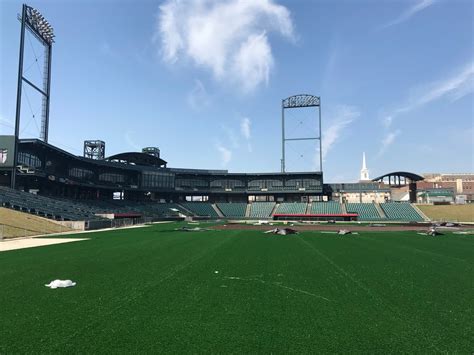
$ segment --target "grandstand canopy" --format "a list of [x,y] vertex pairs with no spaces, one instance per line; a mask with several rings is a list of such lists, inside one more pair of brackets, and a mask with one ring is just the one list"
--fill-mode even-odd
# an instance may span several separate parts
[[396,172],[392,172],[372,179],[372,181],[377,182],[387,183],[390,185],[404,185],[413,182],[424,180],[424,178],[417,174],[408,172],[398,171]]
[[150,154],[139,152],[127,152],[121,153],[115,155],[109,156],[106,160],[113,162],[118,162],[128,164],[144,166],[148,166],[159,167],[166,166],[167,162],[162,159]]

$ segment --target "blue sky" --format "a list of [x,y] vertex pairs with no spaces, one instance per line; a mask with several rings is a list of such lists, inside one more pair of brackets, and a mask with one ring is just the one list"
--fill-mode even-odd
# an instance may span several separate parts
[[[357,181],[364,150],[371,177],[395,170],[422,172],[472,172],[474,168],[474,106],[474,2],[466,0],[349,1],[194,0],[182,1],[57,1],[30,1],[51,23],[57,35],[53,53],[50,142],[76,154],[81,154],[84,139],[105,139],[107,155],[124,151],[134,151],[146,146],[158,146],[171,167],[227,169],[232,172],[279,172],[281,153],[281,100],[294,94],[307,93],[322,97],[324,173],[326,182]],[[0,2],[0,47],[1,53],[0,134],[11,134],[15,110],[19,31],[20,27],[16,16],[21,10],[21,1]],[[287,166],[290,171],[316,170],[317,149],[305,142],[288,147]],[[39,136],[40,101],[30,88],[22,113],[22,138]],[[316,134],[310,110],[290,114],[287,131],[295,136]],[[40,47],[27,41],[27,76],[38,79],[42,70],[33,59],[41,54]]]

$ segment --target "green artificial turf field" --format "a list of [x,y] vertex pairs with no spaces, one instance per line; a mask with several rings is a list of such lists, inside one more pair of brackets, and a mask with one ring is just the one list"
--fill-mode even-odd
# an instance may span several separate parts
[[[36,352],[102,352],[115,353],[155,352],[288,353],[331,352],[384,353],[392,352],[425,353],[471,353],[474,349],[474,240],[472,236],[448,235],[435,238],[417,235],[413,232],[362,232],[354,237],[312,232],[289,236],[274,236],[255,231],[218,231],[191,233],[173,231],[177,224],[165,224],[144,228],[86,234],[92,240],[0,253],[0,353]],[[77,287],[52,290],[43,286],[56,278],[76,280]]]

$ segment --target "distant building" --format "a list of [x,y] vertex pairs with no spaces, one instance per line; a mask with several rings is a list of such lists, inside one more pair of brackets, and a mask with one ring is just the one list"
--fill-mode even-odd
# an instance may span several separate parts
[[474,202],[474,173],[427,173],[423,174],[424,180],[417,182],[417,187],[418,191],[425,191],[427,199],[422,201],[425,202],[435,202],[435,199],[431,198],[429,201],[428,197],[438,197],[439,200],[442,197],[446,197],[448,191],[452,191],[450,199],[449,197],[444,200],[450,200],[457,203]]

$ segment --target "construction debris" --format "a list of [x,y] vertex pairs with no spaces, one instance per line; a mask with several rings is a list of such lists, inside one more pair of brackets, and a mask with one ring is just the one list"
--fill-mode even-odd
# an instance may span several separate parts
[[298,231],[295,230],[290,228],[285,228],[279,229],[281,228],[274,228],[276,229],[269,230],[263,233],[268,234],[285,235],[294,234],[298,234]]
[[459,223],[449,222],[442,222],[438,223],[435,223],[435,226],[438,227],[460,227],[460,224]]
[[443,235],[443,233],[441,233],[438,231],[437,231],[436,227],[432,226],[424,233],[416,233],[420,235],[433,236]]
[[431,227],[427,232],[427,235],[432,236],[443,235],[443,234],[437,231],[435,227]]
[[45,286],[51,288],[51,289],[62,288],[72,287],[76,285],[76,282],[74,282],[70,280],[61,280],[57,279],[53,281],[52,280],[49,284],[45,284]]
[[339,236],[340,235],[343,235],[352,234],[352,232],[346,229],[342,229],[338,231]]
[[210,229],[203,228],[197,227],[192,228],[188,227],[183,227],[179,228],[174,229],[178,231],[191,232],[196,232],[209,231]]

